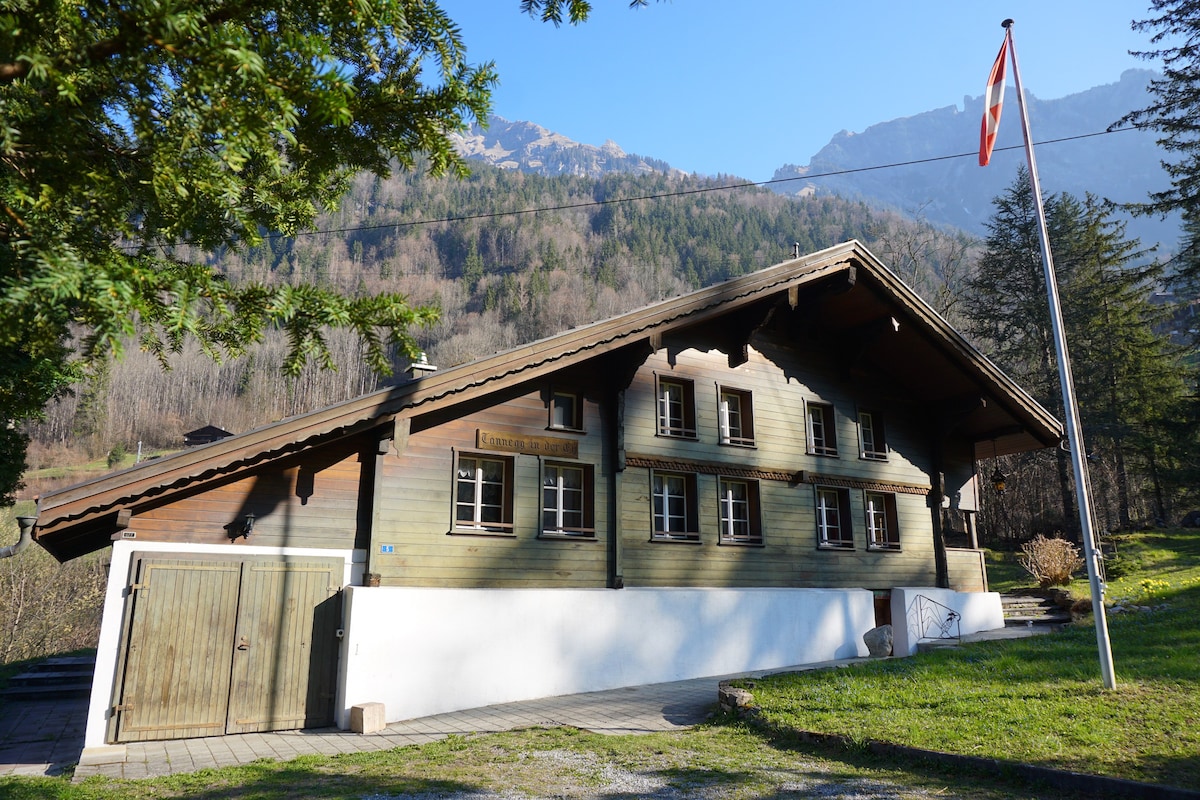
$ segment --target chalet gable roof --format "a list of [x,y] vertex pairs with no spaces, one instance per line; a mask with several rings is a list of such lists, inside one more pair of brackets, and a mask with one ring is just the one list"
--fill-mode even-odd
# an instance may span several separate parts
[[[662,344],[662,336],[691,336],[709,340],[734,360],[756,329],[777,317],[775,324],[819,332],[840,348],[850,370],[863,356],[924,406],[958,420],[958,432],[976,442],[979,457],[1056,445],[1063,435],[1060,423],[967,341],[860,243],[852,241],[749,274],[464,364],[432,372],[426,376],[54,492],[40,498],[35,539],[59,558],[70,558],[88,551],[56,543],[79,537],[65,532],[149,497],[176,491],[345,435],[353,435],[403,419],[446,409],[624,349],[637,352],[636,363]],[[884,328],[896,335],[878,336]]]

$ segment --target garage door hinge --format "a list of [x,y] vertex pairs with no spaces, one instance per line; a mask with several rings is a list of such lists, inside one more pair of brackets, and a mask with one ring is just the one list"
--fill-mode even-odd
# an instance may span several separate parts
[[128,587],[128,592],[133,592],[139,590],[148,588],[148,584],[133,584]]
[[113,706],[112,711],[117,712],[129,711],[134,709],[134,703],[127,703]]

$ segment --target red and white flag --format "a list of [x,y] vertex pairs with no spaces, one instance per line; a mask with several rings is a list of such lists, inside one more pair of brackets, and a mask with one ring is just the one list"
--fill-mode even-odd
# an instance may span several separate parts
[[1007,49],[1008,40],[1006,36],[990,73],[984,100],[984,113],[981,126],[979,160],[979,166],[988,166],[994,145],[1002,109]]

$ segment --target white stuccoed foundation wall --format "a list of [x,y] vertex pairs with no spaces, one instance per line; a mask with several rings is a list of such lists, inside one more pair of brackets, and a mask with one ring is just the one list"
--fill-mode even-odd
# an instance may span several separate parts
[[856,589],[451,589],[354,586],[345,590],[344,611],[345,635],[340,666],[339,727],[348,727],[350,706],[366,702],[383,702],[389,722],[504,702],[796,665],[866,655],[862,635],[875,626],[872,591]]
[[927,587],[906,587],[892,589],[891,600],[893,627],[893,655],[898,656],[915,655],[919,642],[932,640],[921,636],[922,628],[918,613],[918,596],[923,596],[962,615],[959,624],[952,632],[961,632],[962,635],[1004,627],[1003,611],[999,592],[956,592],[952,590]]

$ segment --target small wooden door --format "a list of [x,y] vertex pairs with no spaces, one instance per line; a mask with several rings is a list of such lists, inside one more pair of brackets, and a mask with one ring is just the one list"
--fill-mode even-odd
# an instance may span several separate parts
[[340,624],[340,609],[335,594],[341,587],[339,560],[336,579],[329,565],[279,562],[249,563],[243,566],[241,605],[248,612],[239,614],[234,646],[227,733],[237,733],[306,728],[332,724],[336,659],[328,656],[335,653],[336,632]]
[[145,556],[135,559],[127,600],[122,658],[119,670],[109,739],[121,742],[197,737],[231,733],[315,727],[332,724],[343,563],[341,559],[168,559]]

